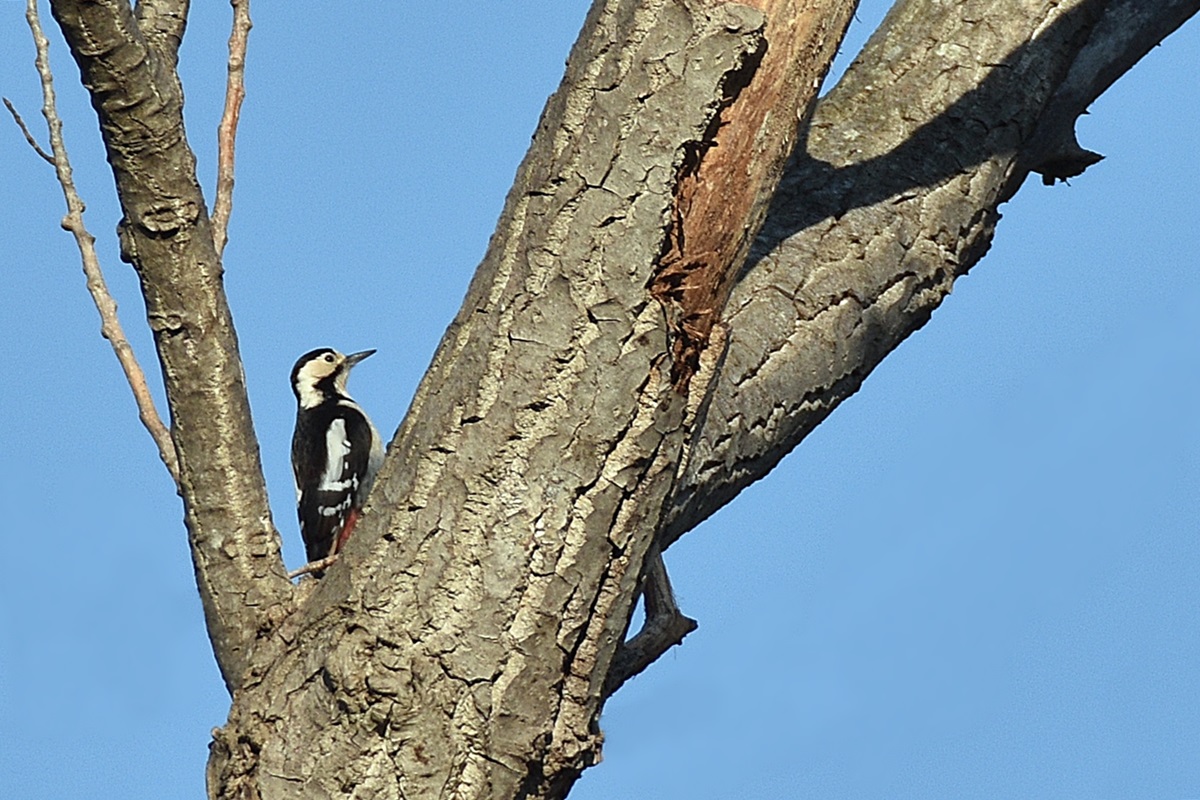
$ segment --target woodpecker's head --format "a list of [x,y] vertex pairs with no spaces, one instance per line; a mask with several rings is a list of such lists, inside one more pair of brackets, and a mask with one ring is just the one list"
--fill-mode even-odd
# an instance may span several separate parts
[[352,367],[377,351],[370,350],[344,355],[330,348],[319,348],[301,356],[293,368],[291,375],[291,384],[301,408],[311,408],[332,397],[347,397],[347,381]]

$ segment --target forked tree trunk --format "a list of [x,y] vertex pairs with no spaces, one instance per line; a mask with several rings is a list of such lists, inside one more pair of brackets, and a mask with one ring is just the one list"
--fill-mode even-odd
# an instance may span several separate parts
[[[599,754],[598,720],[610,667],[625,634],[642,569],[711,376],[709,337],[727,291],[729,266],[754,235],[747,218],[762,215],[795,135],[797,114],[812,97],[852,7],[807,18],[840,26],[830,33],[793,10],[777,16],[789,23],[773,41],[762,12],[742,5],[613,1],[595,5],[569,61],[562,88],[551,98],[486,255],[400,430],[364,521],[345,555],[279,637],[255,651],[264,676],[236,696],[232,718],[215,751],[213,780],[231,798],[245,789],[263,796],[558,797]],[[698,217],[725,216],[724,228],[687,228]],[[821,58],[796,59],[789,35]],[[757,79],[770,65],[775,71],[766,85]],[[764,127],[768,109],[782,118]]]
[[[143,0],[134,13],[125,0],[53,0],[52,7],[94,99],[124,211],[122,253],[138,269],[167,386],[193,555],[215,653],[234,700],[229,722],[214,738],[208,774],[211,798],[561,798],[600,751],[598,720],[613,674],[647,559],[765,473],[915,329],[985,251],[1003,203],[1032,169],[1054,178],[1076,174],[1095,159],[1074,142],[1073,119],[1118,76],[1197,9],[1200,0],[901,2],[835,92],[799,127],[856,3],[851,0],[765,0],[747,5],[681,0],[597,0],[544,114],[484,260],[393,443],[364,519],[342,558],[319,583],[288,584],[267,507],[219,265],[183,127],[175,60],[188,4],[180,0]],[[807,136],[774,191],[798,131]]]

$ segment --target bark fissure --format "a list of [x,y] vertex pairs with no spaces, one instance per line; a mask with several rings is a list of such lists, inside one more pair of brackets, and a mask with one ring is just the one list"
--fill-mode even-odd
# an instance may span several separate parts
[[[1050,131],[1072,130],[1074,119],[1109,83],[1095,77],[1109,74],[1100,62],[1123,71],[1148,51],[1150,36],[1165,36],[1200,5],[1166,0],[1138,5],[1136,16],[1121,2],[1030,3],[1019,17],[1004,1],[978,0],[949,7],[920,0],[899,3],[836,88],[818,104],[801,146],[796,150],[727,307],[732,340],[704,428],[696,437],[695,454],[674,495],[665,538],[668,545],[765,474],[862,383],[878,362],[927,321],[952,287],[988,250],[1002,203],[1013,195],[1044,149]],[[850,293],[864,305],[849,310],[833,301]],[[1114,33],[1133,18],[1142,31]],[[894,280],[909,273],[912,292]],[[977,21],[1003,19],[1005,24],[980,25]]]

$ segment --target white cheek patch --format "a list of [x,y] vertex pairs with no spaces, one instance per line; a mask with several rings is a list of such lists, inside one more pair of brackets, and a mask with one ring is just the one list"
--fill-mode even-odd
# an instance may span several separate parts
[[300,370],[296,377],[295,388],[299,398],[300,406],[307,409],[315,408],[328,399],[327,393],[317,388],[317,384],[333,373],[337,368],[336,364],[327,362],[322,359],[308,361]]
[[350,486],[350,482],[343,479],[346,463],[346,457],[351,450],[350,442],[346,434],[344,419],[337,418],[331,424],[326,435],[326,467],[320,481],[319,489],[327,491],[342,491]]
[[303,408],[313,408],[320,404],[323,398],[322,394],[316,390],[312,383],[302,380],[297,385],[300,404]]

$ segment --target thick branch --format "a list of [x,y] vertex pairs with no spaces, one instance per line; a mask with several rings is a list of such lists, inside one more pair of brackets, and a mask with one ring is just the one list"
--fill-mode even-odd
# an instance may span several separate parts
[[[171,15],[187,4],[158,2],[160,26],[152,37],[144,37],[125,0],[54,0],[51,5],[96,109],[124,215],[120,228],[122,256],[137,269],[163,373],[172,419],[172,435],[180,462],[180,482],[199,588],[216,657],[228,686],[239,685],[252,645],[288,610],[292,593],[279,552],[280,542],[271,522],[234,330],[223,291],[220,266],[195,171],[195,160],[184,135],[181,92],[172,66],[183,17]],[[153,43],[167,42],[161,52]]]
[[[817,106],[806,143],[790,164],[751,256],[747,273],[729,300],[731,345],[707,418],[672,506],[666,540],[671,543],[768,471],[862,383],[871,370],[906,337],[923,325],[960,276],[987,252],[1000,206],[1020,186],[1043,120],[1058,119],[1050,129],[1062,129],[1061,108],[1078,113],[1112,82],[1113,69],[1126,69],[1200,4],[1196,1],[1133,2],[1142,13],[1129,15],[1130,3],[1106,4],[1095,0],[1049,5],[1022,18],[1007,1],[985,0],[947,5],[926,0],[899,3],[835,90]],[[1121,20],[1145,25],[1145,35],[1122,28]]]

